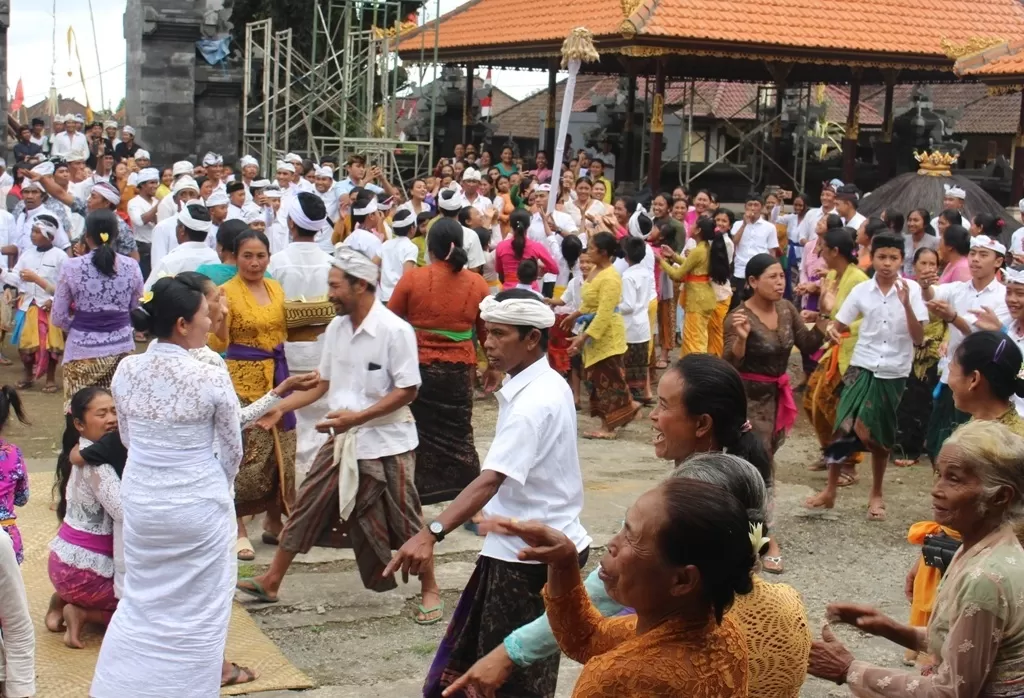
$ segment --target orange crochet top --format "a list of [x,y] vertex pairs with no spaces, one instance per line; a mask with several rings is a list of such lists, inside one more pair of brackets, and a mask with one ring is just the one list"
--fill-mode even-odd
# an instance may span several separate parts
[[661,698],[745,698],[748,694],[748,652],[743,632],[733,619],[726,617],[719,626],[711,617],[706,624],[697,625],[683,620],[670,620],[641,635],[636,634],[636,615],[604,619],[588,598],[581,582],[570,592],[557,598],[550,597],[546,586],[544,592],[545,603],[552,629],[560,647],[566,655],[585,665],[572,692],[573,698],[637,698],[641,696],[657,696]]

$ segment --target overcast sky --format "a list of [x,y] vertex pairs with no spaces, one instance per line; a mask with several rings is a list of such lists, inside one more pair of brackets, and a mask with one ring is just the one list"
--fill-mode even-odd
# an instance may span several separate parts
[[[98,41],[94,41],[87,0],[13,0],[11,8],[11,26],[8,35],[8,93],[13,94],[19,79],[23,80],[26,105],[31,105],[47,97],[51,82],[51,64],[53,68],[54,81],[61,95],[85,102],[86,93],[81,84],[76,57],[68,51],[67,30],[72,27],[79,42],[78,52],[86,80],[89,101],[93,108],[108,106],[116,107],[125,94],[125,45],[122,20],[126,0],[92,0]],[[519,99],[547,86],[547,78],[544,72],[495,71],[493,77],[494,85]],[[448,12],[467,0],[441,0],[441,13]],[[430,0],[427,10],[429,20],[435,16],[436,0]],[[54,32],[53,9],[56,4],[56,62],[54,66]],[[101,102],[101,79],[103,98]]]

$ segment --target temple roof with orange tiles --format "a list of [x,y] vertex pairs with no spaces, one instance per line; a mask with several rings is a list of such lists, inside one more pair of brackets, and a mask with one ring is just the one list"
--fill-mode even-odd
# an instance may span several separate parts
[[850,0],[832,3],[821,0],[568,0],[526,6],[509,0],[470,0],[453,11],[402,36],[398,48],[403,60],[433,59],[436,21],[438,59],[447,63],[472,63],[508,67],[547,68],[558,55],[563,40],[575,26],[589,28],[602,61],[584,68],[585,73],[623,74],[622,57],[643,61],[664,57],[670,63],[669,74],[688,77],[759,81],[771,73],[771,65],[786,65],[784,74],[791,82],[810,81],[840,82],[849,78],[836,74],[836,67],[863,68],[865,81],[881,81],[882,71],[900,70],[903,80],[954,80],[953,65],[957,59],[1001,43],[1024,42],[1024,7],[1019,0],[983,0],[944,2],[937,0]]
[[1001,42],[983,50],[959,58],[954,67],[954,72],[961,77],[977,79],[993,87],[995,92],[1020,91],[1024,86],[1024,39],[1012,42]]

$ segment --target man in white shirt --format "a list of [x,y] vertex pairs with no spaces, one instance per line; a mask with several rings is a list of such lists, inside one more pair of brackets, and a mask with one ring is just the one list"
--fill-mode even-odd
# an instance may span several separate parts
[[215,249],[216,245],[216,233],[219,228],[227,219],[229,201],[228,196],[223,189],[215,189],[205,201],[205,205],[209,210],[212,223],[211,235],[207,239],[207,243],[210,247]]
[[[370,191],[378,196],[393,193],[393,189],[384,177],[382,170],[376,166],[369,168],[369,176],[367,180],[367,164],[364,156],[357,154],[349,155],[346,167],[348,176],[336,184],[339,195],[349,194],[356,187],[361,187]],[[381,186],[375,185],[374,180],[380,180]]]
[[867,218],[858,212],[860,195],[858,189],[853,185],[844,185],[838,189],[835,197],[837,212],[843,220],[844,226],[849,227],[856,231],[860,229],[861,225],[866,222]]
[[331,167],[323,166],[315,169],[315,187],[316,193],[324,203],[326,211],[326,219],[329,225],[333,226],[338,220],[340,205],[340,197],[334,186],[333,171]]
[[41,148],[42,152],[48,156],[50,151],[50,142],[48,136],[44,134],[45,128],[45,123],[43,119],[37,117],[32,119],[31,126],[32,134],[30,140]]
[[834,507],[842,465],[854,451],[867,450],[871,453],[872,483],[868,503],[868,520],[884,521],[886,513],[882,490],[884,476],[890,452],[896,440],[897,411],[912,364],[916,347],[923,343],[928,314],[920,287],[915,281],[899,277],[903,265],[904,243],[900,236],[880,233],[872,239],[871,248],[874,277],[853,289],[835,316],[835,322],[829,328],[829,336],[837,345],[855,320],[861,319],[860,329],[848,372],[844,378],[846,384],[837,407],[834,440],[825,450],[825,458],[830,467],[826,489],[805,502],[811,509],[830,509]]
[[109,144],[111,150],[115,149],[116,147],[121,141],[118,135],[118,124],[116,120],[107,120],[104,124],[104,131],[106,139]]
[[494,205],[492,201],[487,197],[479,193],[481,178],[481,173],[474,168],[470,167],[464,171],[462,182],[464,200],[464,205],[474,208],[480,213],[484,224],[489,227],[492,221]]
[[[374,298],[379,268],[356,251],[341,248],[329,272],[329,298],[338,316],[329,324],[320,365],[320,384],[304,393],[294,392],[260,422],[278,418],[283,412],[300,408],[326,396],[330,410],[316,426],[328,437],[297,496],[269,570],[255,579],[239,579],[237,589],[262,601],[276,602],[280,585],[296,554],[310,551],[322,532],[341,517],[348,529],[364,587],[380,592],[397,588],[393,574],[387,571],[392,543],[403,543],[423,525],[421,504],[414,483],[414,451],[419,442],[415,423],[409,408],[421,384],[415,335],[412,327]],[[418,571],[421,583],[420,623],[436,622],[444,612],[432,565]]]
[[[949,324],[949,336],[945,356],[951,358],[966,335],[976,331],[977,313],[984,308],[994,311],[1004,327],[1011,319],[1005,300],[1006,288],[997,278],[997,270],[1002,267],[1006,249],[1000,242],[983,235],[972,237],[968,257],[972,280],[935,285],[933,275],[919,279],[929,308]],[[948,385],[948,358],[940,362],[940,385],[928,430],[929,440],[926,445],[933,463],[946,438],[961,424],[971,417],[955,409],[951,390]]]
[[[540,184],[534,190],[531,212],[531,223],[526,235],[531,239],[545,244],[555,259],[562,262],[561,241],[565,236],[581,234],[572,215],[556,209],[549,213],[547,209],[551,188],[551,184]],[[558,282],[558,274],[547,273],[542,276],[542,294],[546,297],[551,297]]]
[[[157,223],[152,232],[151,253],[151,264],[154,269],[159,266],[163,257],[178,246],[178,238],[177,233],[179,225],[178,215],[188,203],[199,199],[200,195],[198,183],[191,177],[186,175],[174,182],[169,196],[165,197],[158,209],[158,214],[165,201],[173,202],[175,214]],[[207,228],[207,233],[211,233],[212,225]]]
[[224,190],[226,184],[223,180],[223,157],[217,153],[209,152],[204,155],[202,163],[206,170],[206,176],[213,181],[215,190]]
[[234,181],[228,183],[225,188],[225,191],[228,196],[229,201],[226,219],[242,219],[242,208],[245,203],[245,186],[242,182]]
[[[5,242],[2,253],[12,258],[28,249],[31,245],[31,234],[34,218],[41,214],[52,214],[59,224],[53,246],[66,251],[71,247],[65,226],[68,219],[63,206],[57,199],[48,196],[42,182],[26,177],[22,184],[22,201],[20,207],[15,209],[15,222],[11,235]],[[38,168],[51,163],[42,163]]]
[[[433,565],[434,546],[481,510],[486,518],[536,521],[562,532],[575,544],[581,566],[587,560],[591,539],[578,519],[583,505],[583,486],[578,456],[576,412],[569,384],[549,366],[545,353],[549,329],[555,322],[554,312],[529,290],[512,289],[484,299],[480,305],[487,336],[482,340],[491,368],[508,375],[497,395],[499,410],[495,436],[479,474],[434,521],[403,545],[384,573],[402,570],[403,574],[417,574]],[[519,561],[519,552],[528,546],[520,537],[488,531],[473,577],[478,583],[474,593],[463,593],[446,636],[458,638],[447,659],[452,666],[469,667],[515,629],[536,619],[545,611],[541,591],[547,580],[546,565]],[[503,688],[503,695],[553,695],[559,657],[557,653],[552,657],[515,671]],[[490,619],[485,632],[476,620],[482,617]],[[434,666],[442,672],[449,667]]]
[[259,161],[249,155],[245,155],[239,159],[238,164],[241,171],[241,180],[245,187],[246,196],[245,203],[253,202],[253,195],[251,191],[253,183],[259,174]]
[[159,171],[154,168],[146,168],[139,171],[137,175],[137,196],[128,202],[127,212],[132,224],[140,256],[140,266],[144,276],[148,278],[151,267],[150,262],[151,258],[152,232],[156,222],[157,208],[159,201],[154,194],[159,185]]
[[[464,197],[463,193],[456,183],[452,183],[449,187],[441,191],[438,198],[438,206],[441,216],[457,220],[464,203]],[[466,268],[479,273],[485,264],[485,259],[479,236],[474,230],[462,226],[463,232],[463,245],[468,257]]]
[[[157,210],[157,219],[158,223],[167,219],[176,217],[180,209],[179,202],[175,201],[172,197],[163,197]],[[172,171],[173,183],[177,183],[181,179],[185,177],[193,179],[193,167],[191,163],[187,161],[177,161],[172,167]],[[172,183],[172,193],[174,186]]]
[[[955,184],[944,184],[943,210],[954,210],[961,214],[962,221],[962,225],[967,228],[971,227],[971,222],[965,209],[966,192],[963,188]],[[931,221],[932,229],[937,232],[939,228],[938,222],[940,217],[937,215]]]
[[836,212],[835,204],[837,188],[843,184],[838,180],[832,180],[828,182],[824,182],[820,196],[820,206],[809,210],[797,229],[797,241],[802,246],[816,236],[816,225],[821,218]]
[[623,242],[628,267],[622,273],[622,292],[619,310],[625,325],[627,349],[624,359],[627,383],[634,399],[638,401],[650,401],[652,396],[649,376],[651,329],[649,310],[650,302],[655,299],[653,273],[642,264],[649,251],[647,243],[640,237],[631,236]]
[[85,120],[79,121],[75,115],[67,115],[65,119],[65,131],[56,135],[52,140],[51,155],[63,157],[74,151],[87,154],[89,150],[87,137],[79,131]]
[[759,195],[751,194],[747,199],[743,219],[733,225],[731,235],[735,248],[733,279],[732,277],[733,294],[730,307],[735,308],[742,298],[742,291],[746,283],[746,266],[748,261],[757,254],[768,253],[777,257],[781,253],[776,226],[762,217],[763,201]]
[[[314,240],[318,230],[325,224],[326,212],[322,201],[316,195],[303,192],[291,200],[287,218],[292,240],[285,249],[272,255],[267,271],[283,287],[286,303],[286,319],[289,329],[284,348],[289,370],[293,375],[317,370],[320,364],[324,343],[324,333],[333,315],[333,311],[328,300],[328,275],[332,265],[332,257],[321,249]],[[322,399],[296,411],[296,481],[300,484],[312,465],[317,453],[327,438],[324,434],[317,432],[315,425],[329,409],[326,399]]]
[[282,221],[279,213],[282,202],[282,190],[274,185],[263,190],[263,197],[267,205],[263,211],[266,222],[265,233],[270,243],[271,256],[285,249],[290,241],[290,234],[286,222]]
[[206,244],[206,238],[212,227],[208,210],[201,204],[197,202],[183,206],[177,218],[176,237],[177,245],[154,265],[145,285],[147,292],[162,276],[172,276],[185,271],[194,271],[203,264],[217,264],[220,260],[216,252]]

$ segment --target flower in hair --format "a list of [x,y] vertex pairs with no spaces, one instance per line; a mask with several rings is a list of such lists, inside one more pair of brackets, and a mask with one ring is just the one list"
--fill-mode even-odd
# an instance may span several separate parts
[[153,299],[153,294],[152,290],[148,290],[144,294],[140,299],[140,304],[145,304],[151,302]]
[[109,240],[109,234],[105,232],[101,232],[99,237],[103,243],[107,243]]
[[760,552],[767,543],[771,540],[770,537],[764,536],[764,529],[762,523],[749,523],[750,531],[748,535],[755,556],[759,556]]

